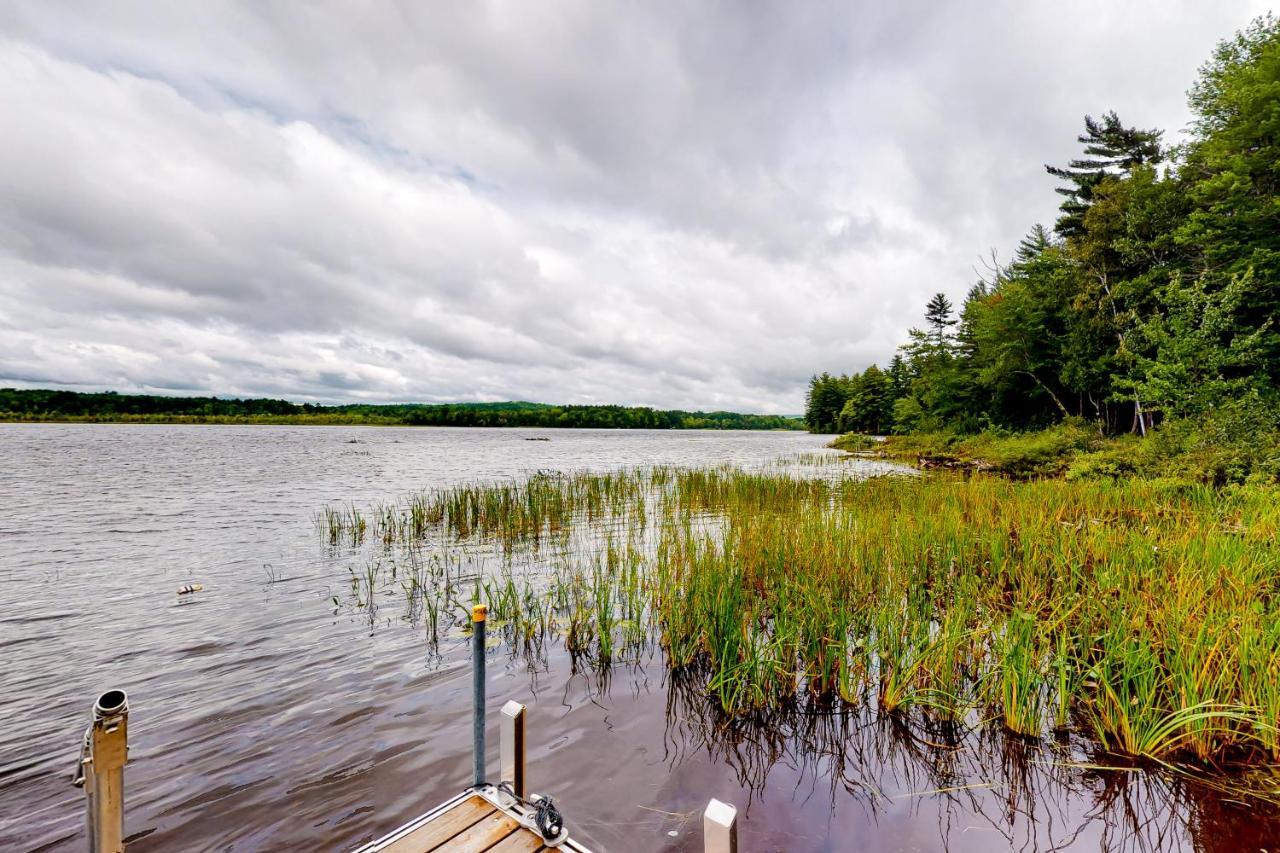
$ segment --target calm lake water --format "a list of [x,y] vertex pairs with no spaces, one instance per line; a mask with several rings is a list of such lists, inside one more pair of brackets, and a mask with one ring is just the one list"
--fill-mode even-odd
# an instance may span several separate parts
[[[518,477],[537,471],[605,470],[644,465],[765,464],[784,456],[821,452],[825,438],[796,433],[65,425],[0,425],[0,850],[83,849],[83,794],[68,784],[92,701],[101,690],[119,686],[130,693],[131,762],[125,776],[130,851],[344,849],[377,836],[460,790],[470,779],[470,676],[464,639],[453,637],[432,649],[418,626],[393,607],[359,610],[333,602],[369,557],[363,548],[333,550],[321,542],[311,515],[336,501],[364,506],[452,483]],[[659,657],[601,672],[581,669],[555,647],[537,667],[495,649],[489,663],[491,708],[513,697],[527,704],[531,789],[555,795],[577,837],[601,850],[700,850],[700,810],[712,795],[739,805],[743,850],[1231,850],[1260,848],[1280,837],[1276,816],[1156,774],[1063,766],[1063,753],[1087,758],[1072,744],[1056,749],[981,732],[965,736],[959,748],[941,747],[926,735],[865,714],[802,712],[765,721],[725,723],[694,690],[672,681]],[[843,473],[879,473],[875,462],[845,462]],[[180,599],[175,590],[187,583],[203,583],[203,592]]]

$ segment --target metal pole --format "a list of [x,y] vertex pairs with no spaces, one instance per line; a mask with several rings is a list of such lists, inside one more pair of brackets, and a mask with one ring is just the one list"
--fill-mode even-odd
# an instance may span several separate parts
[[488,609],[482,603],[472,607],[473,647],[473,714],[474,786],[481,786],[486,782],[485,775],[485,624]]
[[89,846],[91,853],[124,853],[123,770],[127,761],[128,743],[127,739],[128,701],[124,690],[110,690],[100,695],[93,708],[91,726],[85,735],[79,781],[85,784]]
[[704,811],[704,853],[737,853],[736,807],[712,798]]
[[500,745],[500,781],[509,783],[515,795],[522,798],[526,796],[525,763],[525,721],[526,705],[513,701],[508,701],[501,710]]

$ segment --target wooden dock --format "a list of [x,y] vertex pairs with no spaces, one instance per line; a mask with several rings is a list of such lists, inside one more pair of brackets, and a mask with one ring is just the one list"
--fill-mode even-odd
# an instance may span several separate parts
[[[386,836],[358,849],[355,853],[521,853],[591,853],[588,849],[566,835],[549,843],[533,828],[529,809],[493,787],[487,786],[462,793]],[[712,798],[703,814],[703,848],[706,853],[737,853],[736,808]]]
[[[543,809],[543,823],[547,836],[539,829],[538,810],[552,802],[526,793],[525,726],[526,706],[513,700],[506,703],[500,713],[500,786],[486,782],[485,718],[485,636],[487,607],[477,604],[472,609],[474,782],[470,789],[360,849],[355,853],[428,853],[439,850],[454,853],[536,853],[544,851],[590,852],[572,839],[555,809]],[[704,853],[737,853],[736,808],[712,798],[703,813]]]
[[[485,715],[485,606],[473,606],[473,784],[467,790],[360,849],[355,853],[538,853],[542,851],[591,852],[572,838],[550,798],[526,793],[525,727],[526,705],[509,700],[500,711],[500,768],[498,785],[486,782]],[[108,690],[94,705],[91,725],[81,739],[81,757],[73,783],[85,786],[88,838],[90,853],[125,853],[123,771],[128,752],[128,701],[124,690]],[[737,853],[736,808],[712,798],[703,813],[704,853]]]
[[403,826],[381,839],[359,849],[356,853],[430,853],[434,851],[448,851],[452,853],[535,853],[554,850],[588,853],[587,849],[568,838],[561,840],[553,847],[548,847],[541,836],[528,825],[527,810],[487,785],[484,789],[465,792]]

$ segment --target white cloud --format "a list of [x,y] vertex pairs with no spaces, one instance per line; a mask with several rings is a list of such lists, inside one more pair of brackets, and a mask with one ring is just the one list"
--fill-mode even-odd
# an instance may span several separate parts
[[1127,121],[1176,129],[1186,120],[1182,93],[1215,41],[1259,12],[1248,3],[1094,5],[1069,11],[1048,3],[817,5],[410,4],[5,4],[0,14],[0,381],[346,400],[528,399],[797,412],[810,372],[857,369],[888,358],[932,291],[963,295],[976,257],[991,246],[1008,248],[1033,222],[1052,218],[1055,198],[1041,164],[1070,158],[1082,114],[1116,108]]

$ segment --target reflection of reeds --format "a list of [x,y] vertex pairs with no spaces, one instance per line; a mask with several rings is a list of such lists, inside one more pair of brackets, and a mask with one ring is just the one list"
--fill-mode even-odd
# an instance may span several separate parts
[[[514,648],[540,648],[546,637],[560,635],[569,650],[603,667],[657,639],[671,669],[703,673],[702,687],[730,717],[751,717],[802,701],[853,703],[949,725],[989,720],[1016,736],[1034,737],[1070,729],[1119,754],[1220,764],[1280,761],[1280,544],[1280,495],[1264,486],[1223,491],[1156,482],[1086,483],[894,478],[857,482],[723,468],[688,471],[662,468],[600,474],[536,475],[523,482],[461,486],[414,498],[374,514],[379,541],[491,546],[504,558],[502,574],[478,580],[501,633]],[[326,510],[320,525],[331,544],[354,540],[348,526],[363,518],[352,509]],[[423,610],[448,614],[453,593],[446,588]]]

